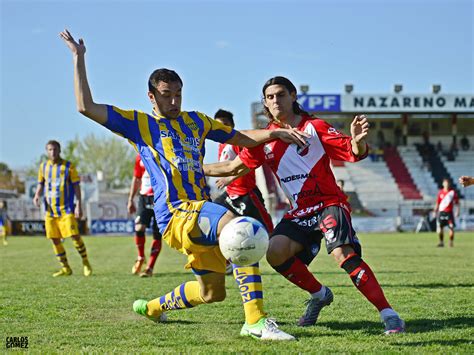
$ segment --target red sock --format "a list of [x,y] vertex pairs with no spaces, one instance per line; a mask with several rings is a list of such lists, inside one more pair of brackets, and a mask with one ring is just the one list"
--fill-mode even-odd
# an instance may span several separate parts
[[386,308],[391,308],[391,307],[384,295],[383,291],[374,274],[368,265],[356,254],[350,254],[342,264],[342,266],[350,276],[354,284],[363,295],[380,311]]
[[291,282],[300,288],[307,291],[312,294],[321,290],[322,286],[308,269],[306,265],[299,259],[295,257],[292,257],[282,264],[273,268],[281,274]]
[[145,242],[145,236],[144,232],[136,232],[134,237],[135,243],[137,247],[138,255],[139,258],[144,258],[145,256],[144,250]]
[[162,244],[161,238],[160,240],[153,240],[153,244],[152,242],[150,257],[147,268],[149,269],[153,269],[158,256],[159,256],[161,250]]

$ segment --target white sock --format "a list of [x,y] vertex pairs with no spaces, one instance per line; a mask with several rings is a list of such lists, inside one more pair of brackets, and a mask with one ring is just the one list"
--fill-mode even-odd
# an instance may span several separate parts
[[316,292],[311,294],[312,298],[321,300],[322,299],[324,298],[326,291],[326,287],[323,285],[320,290]]
[[381,311],[380,312],[380,316],[382,320],[386,319],[387,317],[394,316],[398,316],[398,313],[396,312],[391,308],[386,308]]

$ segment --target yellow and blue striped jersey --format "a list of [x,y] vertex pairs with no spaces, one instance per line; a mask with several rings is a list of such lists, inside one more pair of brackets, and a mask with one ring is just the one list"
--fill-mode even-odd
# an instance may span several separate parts
[[61,160],[57,163],[53,163],[50,159],[48,161],[41,164],[38,171],[38,183],[44,185],[44,200],[46,213],[51,217],[59,217],[66,214],[70,214],[74,212],[74,190],[73,185],[79,183],[80,179],[74,165],[70,162],[65,160]]
[[122,110],[113,106],[108,106],[108,119],[105,126],[112,131],[128,139],[140,155],[145,168],[149,172],[154,193],[154,207],[156,219],[160,230],[163,233],[173,213],[183,202],[190,201],[209,200],[209,190],[202,167],[205,153],[205,140],[209,139],[222,143],[226,142],[236,134],[235,130],[201,113],[193,111],[182,111],[177,119],[170,119],[154,114],[150,115],[140,111],[130,110]]

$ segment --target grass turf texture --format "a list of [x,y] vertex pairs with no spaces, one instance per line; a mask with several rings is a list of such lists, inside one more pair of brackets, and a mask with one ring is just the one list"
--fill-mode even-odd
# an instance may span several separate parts
[[[221,303],[200,306],[193,309],[169,312],[169,323],[157,325],[132,313],[132,302],[138,298],[152,299],[169,291],[184,281],[193,279],[193,274],[183,269],[185,257],[165,246],[158,260],[153,278],[144,279],[130,274],[135,255],[135,247],[131,237],[84,237],[94,272],[90,278],[83,277],[80,259],[70,240],[65,241],[68,257],[74,273],[69,277],[54,278],[50,275],[60,267],[54,256],[50,242],[41,237],[10,237],[8,247],[0,246],[2,282],[0,297],[0,338],[28,336],[30,352],[199,352],[203,353],[226,352],[289,352],[293,353],[324,352],[379,352],[474,353],[474,303],[473,298],[474,276],[474,235],[466,233],[457,233],[455,248],[436,248],[437,236],[431,234],[369,234],[360,236],[363,247],[364,258],[374,270],[390,302],[406,321],[408,333],[389,337],[381,335],[383,329],[376,311],[357,291],[344,272],[323,250],[311,267],[321,282],[331,287],[335,296],[333,304],[322,311],[317,327],[297,328],[296,322],[303,312],[307,294],[274,272],[266,262],[262,262],[265,305],[267,312],[279,322],[281,328],[297,337],[298,341],[289,343],[263,342],[238,336],[243,320],[243,310],[236,285],[232,277],[227,276],[227,299]],[[150,245],[151,238],[147,238],[146,250]]]

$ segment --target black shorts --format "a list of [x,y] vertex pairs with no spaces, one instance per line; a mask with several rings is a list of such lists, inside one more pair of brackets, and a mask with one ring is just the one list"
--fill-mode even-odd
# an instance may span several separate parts
[[[150,223],[153,222],[152,227],[154,238],[159,234],[159,232],[155,217],[153,208],[154,202],[154,197],[152,196],[139,195],[139,198],[137,214],[135,220],[135,224],[141,224],[146,226],[147,228],[150,227]],[[159,237],[161,240],[161,233]]]
[[240,216],[247,216],[255,218],[265,226],[268,232],[273,231],[273,224],[270,216],[265,208],[263,196],[257,187],[246,195],[233,197],[232,198],[225,192],[216,198],[213,202],[225,207],[234,213]]
[[438,223],[439,227],[443,228],[446,226],[453,227],[454,229],[455,225],[455,221],[454,216],[452,212],[439,212],[438,221]]
[[362,256],[362,251],[360,243],[352,226],[351,221],[350,213],[342,207],[336,206],[330,206],[319,211],[315,214],[301,218],[286,219],[282,219],[273,232],[270,238],[275,235],[283,235],[303,245],[304,249],[296,255],[301,260],[308,266],[319,252],[321,245],[321,240],[324,238],[328,254],[330,254],[334,249],[343,245],[351,245],[358,255]]

